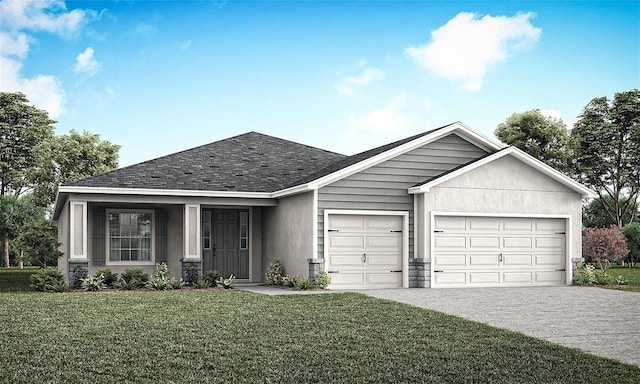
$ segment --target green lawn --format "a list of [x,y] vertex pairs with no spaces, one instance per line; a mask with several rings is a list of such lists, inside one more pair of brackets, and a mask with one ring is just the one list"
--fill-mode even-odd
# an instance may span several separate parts
[[35,267],[28,267],[22,270],[15,268],[0,268],[0,292],[9,292],[26,291],[30,290],[29,283],[29,276],[39,269]]
[[630,291],[640,292],[640,265],[633,268],[629,268],[628,266],[619,267],[621,266],[616,266],[609,269],[607,273],[611,276],[615,278],[622,276],[626,284],[622,285],[615,285],[605,286],[609,288]]
[[587,382],[640,383],[640,368],[591,355],[511,332],[431,311],[353,293],[269,297],[241,291],[191,291],[112,293],[0,293],[0,381],[7,383],[81,383],[179,383],[196,382],[219,383],[497,383],[582,383]]

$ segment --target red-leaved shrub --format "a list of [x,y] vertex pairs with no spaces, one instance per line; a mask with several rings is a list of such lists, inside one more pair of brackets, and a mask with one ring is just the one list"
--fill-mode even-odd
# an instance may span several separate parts
[[629,252],[626,242],[626,238],[618,226],[613,226],[609,228],[587,228],[585,232],[585,238],[583,246],[583,254],[589,261],[597,263],[601,270],[605,271],[610,267],[611,263],[625,258]]

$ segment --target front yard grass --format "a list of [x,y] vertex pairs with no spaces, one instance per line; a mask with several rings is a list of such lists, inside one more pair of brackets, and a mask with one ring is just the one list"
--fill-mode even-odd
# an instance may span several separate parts
[[628,266],[615,266],[610,269],[606,272],[613,278],[617,278],[621,275],[625,283],[624,285],[608,285],[604,288],[608,288],[629,291],[640,292],[640,266],[636,266],[630,269]]
[[529,383],[582,383],[586,382],[635,383],[640,382],[640,368],[585,353],[519,334],[436,312],[353,293],[269,297],[241,291],[212,291],[137,292],[133,293],[0,293],[0,381],[7,383],[78,383],[82,382],[103,383],[390,383]]

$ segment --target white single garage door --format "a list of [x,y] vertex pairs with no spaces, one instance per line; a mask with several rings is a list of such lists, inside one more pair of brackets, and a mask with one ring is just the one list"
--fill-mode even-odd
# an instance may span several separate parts
[[371,215],[329,214],[327,224],[327,269],[332,280],[331,288],[373,288],[402,287],[403,278],[402,267],[403,216]]
[[564,285],[566,276],[566,219],[539,218],[471,217],[455,216],[434,216],[434,242],[433,287],[513,286],[545,285]]

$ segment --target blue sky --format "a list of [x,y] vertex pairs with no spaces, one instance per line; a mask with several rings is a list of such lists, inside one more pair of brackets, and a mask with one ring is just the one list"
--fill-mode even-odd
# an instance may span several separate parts
[[640,1],[503,1],[279,1],[112,1],[4,0],[0,4],[0,91],[23,91],[35,106],[47,110],[57,122],[57,133],[87,130],[121,146],[120,165],[128,165],[253,130],[345,154],[352,154],[459,120],[492,139],[496,125],[513,113],[537,108],[572,125],[588,100],[640,87]]

